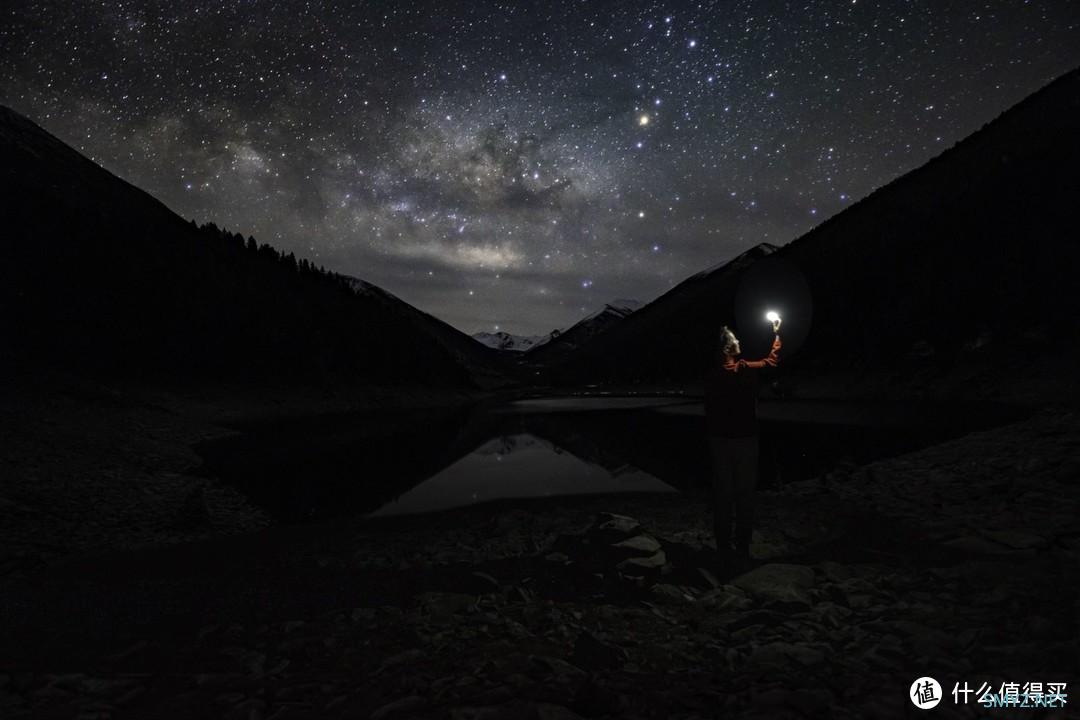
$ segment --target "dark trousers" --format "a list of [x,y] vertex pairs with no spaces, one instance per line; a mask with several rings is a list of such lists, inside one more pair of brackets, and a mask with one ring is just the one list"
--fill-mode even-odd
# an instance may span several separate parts
[[[709,437],[713,468],[713,497],[714,531],[718,552],[722,555],[729,554],[733,545],[737,554],[748,558],[751,538],[758,465],[758,438],[754,436],[742,438]],[[734,533],[732,533],[732,521],[734,517]]]

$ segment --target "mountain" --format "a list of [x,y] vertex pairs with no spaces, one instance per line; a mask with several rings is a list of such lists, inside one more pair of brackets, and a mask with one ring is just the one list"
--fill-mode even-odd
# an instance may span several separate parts
[[689,377],[696,373],[703,373],[714,354],[714,341],[721,322],[733,322],[718,313],[718,308],[732,307],[740,273],[755,261],[776,251],[776,247],[763,243],[731,259],[692,276],[652,302],[630,314],[610,317],[617,320],[604,332],[584,337],[567,352],[554,357],[541,375],[549,382],[569,383],[580,382],[654,382]]
[[200,227],[177,216],[161,202],[100,167],[13,110],[0,105],[0,225],[3,229],[0,250],[0,365],[23,371],[54,369],[131,377],[247,379],[284,384],[335,382],[466,386],[474,384],[471,361],[482,353],[467,337],[456,338],[440,322],[377,293],[358,293],[348,279],[210,224]]
[[[800,364],[816,370],[839,366],[858,369],[895,366],[921,354],[939,373],[969,363],[1014,367],[1026,375],[1040,358],[1076,351],[1080,295],[1076,291],[1080,246],[1077,241],[1080,201],[1080,68],[1049,84],[921,167],[892,182],[783,248],[781,256],[800,269],[813,291],[814,327],[799,357]],[[1005,374],[998,381],[1008,383],[1023,379]]]
[[546,341],[552,336],[548,335],[525,336],[512,334],[503,331],[493,333],[479,332],[472,335],[472,339],[484,346],[497,350],[517,352],[525,352]]
[[578,348],[594,338],[607,332],[643,306],[640,301],[629,299],[617,299],[607,304],[600,310],[582,319],[564,331],[553,331],[545,342],[538,343],[528,352],[528,362],[537,364],[554,363],[569,356]]
[[[965,373],[982,384],[981,391],[991,396],[1012,384],[1050,371],[1063,379],[1076,373],[1062,358],[1077,356],[1079,295],[1076,291],[1080,246],[1077,241],[1080,201],[1080,73],[1077,69],[1051,83],[932,160],[883,187],[779,250],[761,245],[732,262],[694,276],[548,370],[548,378],[566,383],[698,381],[714,356],[718,327],[736,321],[735,298],[742,280],[764,258],[806,284],[805,300],[797,309],[803,316],[786,323],[783,332],[802,336],[799,342],[785,344],[785,368],[806,376],[827,373],[900,378],[915,375],[942,377]],[[767,335],[768,327],[757,315],[742,317],[744,329]],[[756,338],[748,354],[766,350]],[[777,283],[778,290],[788,291],[790,283]]]
[[494,352],[482,346],[478,346],[474,339],[445,322],[411,305],[384,289],[355,277],[343,276],[355,293],[378,304],[386,314],[395,317],[402,326],[409,326],[433,339],[459,363],[468,368],[479,384],[487,386],[504,384],[507,380],[505,373],[505,362]]

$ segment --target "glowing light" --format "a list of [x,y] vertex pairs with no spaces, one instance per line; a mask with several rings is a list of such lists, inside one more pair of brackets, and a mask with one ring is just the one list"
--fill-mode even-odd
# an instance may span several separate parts
[[650,117],[646,114],[644,114],[639,117],[639,125],[644,126],[648,125],[650,121]]
[[780,320],[779,314],[775,311],[770,310],[766,313],[765,317],[770,323],[774,323]]

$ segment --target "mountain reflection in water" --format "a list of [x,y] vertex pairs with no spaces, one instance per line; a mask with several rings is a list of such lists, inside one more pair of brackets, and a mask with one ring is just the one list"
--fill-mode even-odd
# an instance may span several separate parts
[[490,441],[374,512],[370,516],[380,516],[427,512],[498,499],[547,497],[579,494],[631,492],[673,492],[675,488],[629,465],[611,470],[587,462],[531,434],[523,433],[498,438]]
[[[681,491],[707,497],[711,473],[701,402],[691,398],[597,397],[578,396],[413,412],[382,412],[286,421],[267,426],[241,428],[242,434],[196,445],[204,463],[198,472],[234,486],[279,522],[304,522],[335,516],[388,516],[434,511],[501,498],[518,499],[596,493]],[[851,406],[816,403],[761,403],[759,490],[822,475],[841,464],[859,465],[906,452],[1016,417],[1016,412],[1003,407]]]

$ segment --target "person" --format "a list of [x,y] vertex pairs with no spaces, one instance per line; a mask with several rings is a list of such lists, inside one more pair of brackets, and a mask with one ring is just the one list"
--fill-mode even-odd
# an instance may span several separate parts
[[731,329],[724,325],[720,334],[717,361],[706,376],[705,401],[708,439],[713,468],[712,486],[714,526],[719,570],[725,575],[750,567],[749,547],[751,538],[758,459],[757,395],[758,391],[758,370],[778,365],[781,343],[779,331],[781,321],[777,318],[773,323],[774,339],[769,354],[762,359],[750,361],[742,358],[739,340]]

